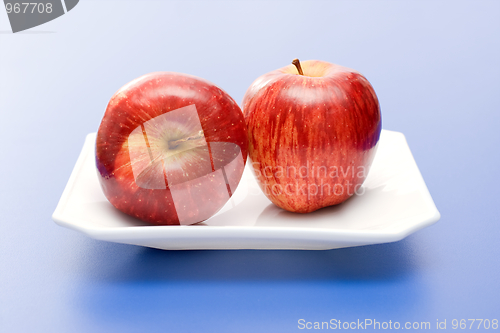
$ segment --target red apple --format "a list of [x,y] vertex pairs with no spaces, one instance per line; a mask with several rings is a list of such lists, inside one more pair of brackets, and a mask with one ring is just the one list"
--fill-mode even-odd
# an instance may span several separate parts
[[227,93],[208,81],[189,75],[167,72],[156,72],[137,78],[120,89],[110,100],[98,131],[96,143],[96,161],[100,183],[106,197],[120,211],[152,224],[163,225],[193,224],[205,220],[214,214],[227,202],[239,183],[246,161],[248,145],[246,128],[243,115],[237,104]]
[[301,62],[295,59],[293,64],[263,75],[253,82],[245,94],[243,101],[243,108],[249,136],[249,154],[259,185],[269,199],[278,206],[289,211],[301,213],[311,212],[321,208],[341,203],[358,191],[366,177],[375,154],[381,130],[381,117],[379,103],[374,90],[366,78],[357,71],[328,62],[313,60]]

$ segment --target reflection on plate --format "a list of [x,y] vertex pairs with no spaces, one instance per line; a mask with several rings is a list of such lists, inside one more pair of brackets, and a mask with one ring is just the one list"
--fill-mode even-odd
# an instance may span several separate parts
[[428,191],[402,133],[383,130],[381,136],[377,153],[368,177],[358,194],[340,205],[324,208],[310,214],[298,214],[285,211],[273,205],[260,190],[248,165],[239,186],[230,200],[217,214],[202,223],[188,226],[150,226],[115,209],[105,198],[98,181],[95,166],[94,149],[96,134],[89,134],[74,169],[53,215],[54,221],[58,224],[84,233],[96,239],[163,249],[328,249],[398,241],[410,234],[439,220],[440,215]]

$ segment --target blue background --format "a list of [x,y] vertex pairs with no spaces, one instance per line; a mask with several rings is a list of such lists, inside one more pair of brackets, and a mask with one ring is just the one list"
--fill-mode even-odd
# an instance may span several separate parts
[[[500,119],[500,1],[334,1],[330,2],[232,1],[179,2],[167,1],[82,1],[70,12],[52,22],[12,35],[5,11],[0,9],[0,110],[1,114],[0,147],[0,332],[299,332],[298,320],[313,321],[372,319],[397,322],[430,321],[434,330],[438,318],[451,330],[451,319],[485,318],[500,319],[499,173]],[[294,58],[327,60],[359,70],[371,81],[380,99],[385,129],[403,132],[442,217],[438,223],[395,243],[327,251],[164,251],[97,241],[57,225],[50,219],[80,152],[86,134],[96,131],[109,99],[118,88],[136,77],[152,71],[177,71],[199,76],[218,84],[240,103],[248,85],[259,75],[286,65]]]

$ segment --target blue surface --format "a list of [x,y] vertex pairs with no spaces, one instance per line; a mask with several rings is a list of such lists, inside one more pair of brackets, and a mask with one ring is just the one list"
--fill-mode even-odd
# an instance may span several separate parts
[[[1,147],[0,234],[0,332],[300,332],[298,320],[315,321],[374,319],[380,322],[430,322],[434,331],[437,321],[447,320],[447,329],[452,331],[452,319],[500,319],[499,173],[500,119],[500,1],[449,2],[432,1],[259,2],[81,1],[71,12],[51,22],[17,34],[10,33],[6,12],[0,9],[0,77]],[[396,243],[328,251],[163,251],[97,241],[56,225],[50,218],[68,179],[87,133],[96,131],[110,96],[121,86],[135,77],[152,71],[169,70],[197,75],[218,84],[239,102],[250,83],[261,74],[288,64],[294,58],[327,60],[361,71],[372,83],[380,98],[384,128],[404,133],[442,217],[438,223]]]

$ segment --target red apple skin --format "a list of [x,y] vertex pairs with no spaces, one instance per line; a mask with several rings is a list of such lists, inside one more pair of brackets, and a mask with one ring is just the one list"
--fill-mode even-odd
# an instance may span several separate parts
[[[200,222],[209,217],[223,206],[231,195],[229,183],[233,191],[240,179],[246,162],[248,148],[246,128],[242,111],[234,100],[224,91],[206,80],[184,74],[169,72],[155,72],[136,79],[121,88],[110,100],[99,128],[96,143],[96,162],[99,180],[104,193],[111,204],[124,213],[155,225],[169,225],[190,224]],[[191,105],[195,105],[203,133],[199,139],[206,140],[205,148],[210,144],[212,148],[208,164],[210,174],[204,176],[195,160],[192,167],[182,171],[189,175],[195,174],[193,180],[168,184],[167,175],[163,178],[167,165],[160,175],[161,181],[166,182],[166,188],[145,188],[135,180],[129,147],[129,138],[134,130],[140,127],[159,116],[164,117],[168,113]],[[225,181],[220,176],[221,163],[229,164],[220,156],[215,160],[214,145],[222,145],[234,147],[241,153],[239,163],[233,163],[230,170],[226,170]],[[176,198],[181,198],[174,203],[172,185],[177,185]],[[179,172],[175,170],[168,176],[178,176]],[[192,139],[187,135],[187,141]]]
[[248,88],[242,103],[249,136],[249,156],[260,187],[271,201],[278,206],[291,212],[306,213],[325,207],[341,203],[358,191],[365,179],[375,154],[381,130],[381,116],[379,103],[373,88],[366,78],[355,70],[322,61],[312,60],[301,62],[304,75],[299,75],[297,69],[293,64],[261,76]]

